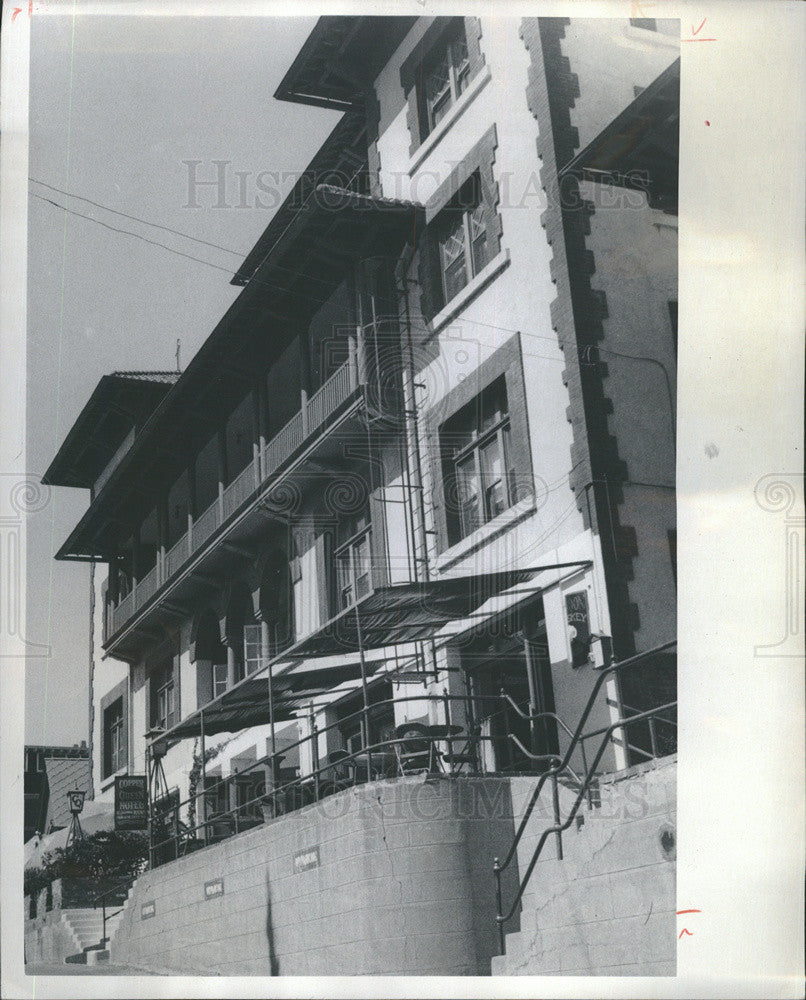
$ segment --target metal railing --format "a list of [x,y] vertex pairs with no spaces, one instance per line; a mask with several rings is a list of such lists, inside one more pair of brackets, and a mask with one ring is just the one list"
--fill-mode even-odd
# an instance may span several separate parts
[[308,432],[312,433],[319,428],[332,413],[347,399],[351,392],[351,362],[346,362],[335,372],[307,402],[308,423]]
[[340,366],[309,400],[303,399],[303,405],[264,447],[261,477],[253,459],[223,491],[223,505],[218,497],[192,524],[190,531],[185,533],[165,555],[161,573],[156,566],[135,586],[133,594],[113,608],[109,620],[112,626],[112,634],[120,629],[136,610],[142,608],[158,589],[176,575],[191,555],[199,550],[220,527],[239,510],[252,495],[291,458],[310,436],[320,429],[358,387],[356,352],[355,344],[350,337],[350,359]]
[[111,608],[111,622],[112,624],[111,633],[115,632],[131,617],[134,612],[134,592],[132,591],[120,601],[118,605]]
[[255,491],[258,485],[255,474],[255,463],[253,458],[224,490],[223,495],[223,512],[225,520],[231,516]]
[[184,533],[180,538],[171,548],[166,554],[164,564],[164,574],[166,579],[176,573],[190,555],[189,542],[188,534]]
[[159,584],[158,575],[158,565],[155,565],[143,578],[138,584],[134,591],[135,597],[135,607],[140,608],[151,598],[158,588]]
[[305,438],[303,430],[303,419],[302,412],[300,409],[266,445],[264,451],[264,468],[266,477],[272,475],[302,444]]
[[201,548],[204,543],[209,539],[216,530],[221,522],[220,517],[220,502],[217,497],[193,523],[192,538],[192,551],[194,552]]
[[[631,746],[623,734],[630,725],[655,717],[676,707],[676,702],[670,702],[627,716],[623,716],[606,726],[586,733],[584,729],[604,683],[611,677],[619,678],[624,671],[643,665],[653,657],[675,647],[678,643],[674,640],[615,664],[601,671],[594,685],[568,747],[562,757],[557,759],[540,778],[532,794],[508,852],[503,862],[494,858],[493,869],[496,882],[497,924],[501,954],[505,954],[505,937],[504,924],[514,916],[526,890],[545,843],[553,833],[558,838],[558,858],[562,860],[562,834],[572,823],[582,801],[589,792],[602,756],[616,733],[622,734],[619,741],[626,747]],[[555,822],[542,832],[525,873],[521,880],[514,900],[505,914],[503,910],[501,876],[515,858],[521,840],[547,781],[551,781]],[[560,818],[557,783],[559,774],[569,770],[570,761],[578,746],[582,747],[584,741],[597,737],[601,739],[592,763],[584,766],[576,798],[565,821]],[[640,751],[650,758],[653,754]]]
[[[488,770],[482,748],[486,743],[499,747],[512,739],[512,735],[483,734],[481,723],[505,717],[506,707],[500,695],[442,695],[398,697],[375,702],[320,728],[312,715],[308,716],[309,734],[282,746],[228,777],[218,778],[204,789],[205,775],[201,775],[201,788],[196,796],[179,801],[172,800],[162,810],[159,802],[151,803],[150,862],[154,866],[171,861],[183,854],[254,827],[276,817],[314,803],[338,791],[370,780],[409,773],[401,763],[406,738],[395,736],[373,741],[368,737],[377,714],[408,702],[438,704],[445,722],[434,724],[420,738],[434,748],[429,755],[434,771],[449,777],[456,774],[509,774],[513,771]],[[358,725],[363,746],[353,751],[334,749],[322,760],[319,741],[334,742],[327,737]],[[250,774],[261,790],[235,805],[210,812],[210,804],[231,795],[235,785],[249,781]],[[292,777],[282,775],[281,762],[305,747],[310,768]],[[459,703],[464,707],[463,726],[454,725],[451,706]],[[477,709],[486,703],[486,712],[479,718]]]
[[[123,911],[125,903],[125,899],[134,882],[134,878],[121,878],[115,880],[115,884],[109,887],[104,891],[95,895],[93,902],[93,909],[97,909],[100,903],[102,910],[102,937],[99,943],[102,948],[108,944],[109,940],[107,933],[107,922]],[[107,912],[107,906],[118,905],[118,909],[111,913]],[[123,896],[123,905],[119,905]]]

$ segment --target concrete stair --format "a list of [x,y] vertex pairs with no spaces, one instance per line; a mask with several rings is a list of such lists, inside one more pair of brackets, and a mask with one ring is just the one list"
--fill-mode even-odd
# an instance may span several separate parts
[[[598,805],[582,804],[575,820],[562,837],[563,859],[558,858],[554,834],[547,840],[523,898],[519,929],[516,916],[508,926],[505,954],[492,960],[492,975],[574,974],[579,975],[674,975],[676,940],[676,898],[674,852],[676,758],[669,758],[600,779]],[[535,811],[518,849],[518,869],[522,876],[531,859],[542,831],[552,824],[549,793],[544,808]],[[531,778],[513,780],[513,804],[517,820],[521,816],[535,783]],[[566,818],[576,796],[575,788],[560,787],[561,816]]]
[[[71,931],[78,947],[76,953],[67,957],[65,961],[72,964],[92,964],[109,958],[108,942],[105,948],[101,941],[103,930],[103,916],[100,908],[74,909],[62,911],[62,921]],[[121,914],[108,918],[106,927],[107,938],[110,939],[118,924]]]

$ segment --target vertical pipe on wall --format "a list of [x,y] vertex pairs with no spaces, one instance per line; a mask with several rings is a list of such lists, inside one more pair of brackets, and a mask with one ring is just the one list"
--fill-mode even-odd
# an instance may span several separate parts
[[200,738],[201,772],[202,804],[201,812],[202,816],[203,832],[203,839],[206,846],[208,842],[207,812],[206,777],[206,744],[204,718],[204,710],[202,709],[199,714],[200,718]]

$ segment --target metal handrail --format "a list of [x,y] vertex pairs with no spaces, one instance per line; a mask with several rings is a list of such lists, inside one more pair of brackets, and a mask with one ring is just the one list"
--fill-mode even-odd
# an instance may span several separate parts
[[[310,771],[234,807],[223,811],[211,818],[205,817],[189,826],[180,822],[179,817],[182,810],[201,796],[203,802],[221,787],[229,784],[233,776],[217,778],[215,782],[201,791],[194,799],[190,797],[171,805],[164,813],[174,831],[170,835],[151,844],[152,851],[177,841],[181,824],[183,837],[189,838],[227,817],[232,817],[237,822],[237,815],[267,798],[285,796],[296,788],[314,786],[315,800],[318,800],[321,780],[333,768],[360,756],[365,758],[368,774],[372,770],[371,755],[398,743],[393,737],[359,749],[351,754],[345,753],[335,765],[329,761],[321,765],[318,759],[318,742],[321,735],[355,721],[366,719],[380,708],[407,702],[423,703],[422,694],[381,700],[346,715],[323,727],[313,727],[311,732],[292,743],[283,745],[278,751],[284,755],[297,748],[310,744],[314,766]],[[457,701],[463,703],[489,701],[499,704],[502,699],[497,695],[480,695],[468,696],[443,693],[426,699],[444,704]],[[256,772],[256,778],[267,766],[274,773],[274,754],[267,754],[237,772],[238,776]],[[478,743],[495,741],[501,737],[487,736],[468,730],[468,737]],[[422,737],[434,743],[451,743],[450,738],[437,736]],[[452,741],[463,740],[461,736],[454,736]]]
[[499,930],[499,942],[502,954],[506,953],[503,929],[504,923],[512,918],[523,896],[546,841],[551,834],[561,834],[570,826],[589,787],[594,774],[614,731],[645,718],[649,718],[656,713],[675,706],[677,702],[672,702],[630,717],[621,718],[603,729],[603,736],[591,767],[588,771],[566,820],[544,830],[540,837],[515,898],[507,914],[502,914],[500,886],[500,868],[496,859],[494,865],[497,881],[497,895],[498,909],[496,920]]
[[102,937],[100,943],[103,947],[108,941],[106,931],[107,921],[111,919],[118,914],[124,909],[125,904],[115,911],[111,913],[107,913],[107,908],[106,898],[119,891],[121,887],[126,886],[127,890],[131,888],[134,879],[124,877],[116,880],[117,885],[110,887],[104,892],[96,894],[93,899],[93,909],[97,909],[99,902],[102,904]]
[[[524,881],[521,885],[514,905],[505,918],[501,919],[501,874],[511,864],[530,818],[544,786],[548,780],[552,781],[555,806],[555,826],[547,831],[556,833],[558,838],[558,856],[562,859],[561,833],[568,827],[559,824],[557,793],[557,775],[566,769],[577,746],[597,733],[582,733],[601,689],[607,679],[677,645],[675,639],[611,665],[601,671],[591,691],[570,743],[562,759],[542,774],[531,797],[503,863],[495,857],[493,866],[497,887],[499,939],[503,955],[504,949],[503,923],[511,917],[523,893],[536,861],[534,856]],[[593,773],[603,754],[605,746],[615,730],[624,728],[632,722],[675,705],[672,703],[609,725],[604,730],[606,736],[590,768],[585,767],[585,776],[580,795],[584,795],[588,791]],[[538,850],[542,850],[546,837],[541,837]]]
[[543,786],[553,772],[557,773],[568,765],[574,752],[582,737],[582,732],[602,687],[607,678],[652,656],[676,646],[678,640],[673,640],[656,647],[649,651],[641,653],[601,670],[592,689],[575,731],[574,735],[559,765],[542,775],[528,805],[504,862],[500,866],[503,872],[511,862]]

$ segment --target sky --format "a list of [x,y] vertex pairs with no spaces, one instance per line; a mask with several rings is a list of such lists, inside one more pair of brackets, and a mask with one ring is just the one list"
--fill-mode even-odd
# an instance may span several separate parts
[[[177,338],[181,341],[180,363],[185,367],[239,291],[228,280],[270,220],[276,206],[257,186],[262,171],[296,172],[304,168],[339,117],[333,112],[275,101],[272,93],[314,24],[315,18],[202,17],[54,16],[31,19],[28,303],[27,463],[30,474],[41,477],[101,376],[116,370],[175,369]],[[26,640],[50,651],[26,660],[26,744],[71,744],[87,738],[89,641],[89,565],[52,559],[89,504],[89,491],[54,487],[46,506],[28,519]],[[217,186],[190,186],[194,171],[197,182],[223,177],[223,199]],[[181,231],[192,241],[105,209]],[[184,257],[153,244],[166,244]],[[280,184],[284,194],[293,180]]]

